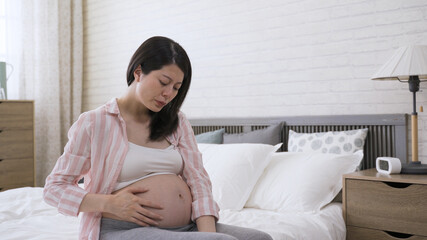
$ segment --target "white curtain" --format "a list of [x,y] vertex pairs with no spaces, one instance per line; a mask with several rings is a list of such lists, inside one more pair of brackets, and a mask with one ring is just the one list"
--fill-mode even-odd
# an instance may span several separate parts
[[81,111],[83,63],[83,31],[82,0],[7,0],[6,5],[7,39],[8,49],[6,61],[14,66],[15,71],[8,82],[8,99],[17,99],[34,100],[35,106],[35,130],[36,186],[43,186],[46,177],[52,169],[56,161],[63,151],[67,138],[67,132],[72,123],[76,120]]

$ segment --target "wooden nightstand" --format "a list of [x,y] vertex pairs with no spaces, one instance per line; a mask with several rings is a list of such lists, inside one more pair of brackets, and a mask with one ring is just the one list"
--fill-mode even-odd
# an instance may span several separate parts
[[0,100],[0,191],[15,188],[29,186],[34,186],[35,181],[34,166],[34,105],[33,101],[20,101]]
[[386,175],[380,174],[374,169],[369,169],[364,171],[343,175],[343,213],[347,228],[347,240],[369,240],[398,239],[427,240],[427,175],[406,175],[400,174]]

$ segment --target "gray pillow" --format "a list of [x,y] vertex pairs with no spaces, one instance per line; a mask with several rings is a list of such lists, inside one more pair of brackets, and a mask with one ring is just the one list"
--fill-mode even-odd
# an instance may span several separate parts
[[196,135],[196,139],[197,143],[203,143],[218,144],[222,144],[223,142],[223,137],[225,130],[224,128],[218,130],[204,133]]
[[246,133],[232,134],[224,134],[224,144],[231,143],[259,143],[266,144],[275,145],[281,142],[281,135],[282,123],[279,124],[270,126],[264,129],[257,130]]

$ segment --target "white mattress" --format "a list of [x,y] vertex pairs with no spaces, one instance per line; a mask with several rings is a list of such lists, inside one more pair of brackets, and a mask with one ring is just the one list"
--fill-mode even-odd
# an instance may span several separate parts
[[[77,239],[79,218],[70,217],[59,214],[56,209],[43,202],[42,195],[43,188],[19,188],[0,193],[0,239],[5,240],[21,240],[26,239],[55,240],[59,239],[66,240],[73,240]],[[342,215],[341,204],[337,203],[331,203],[320,212],[315,214],[296,213],[280,214],[268,211],[255,209],[245,209],[241,211],[229,211],[225,210],[220,212],[220,222],[239,226],[255,228],[269,233],[275,240],[296,239],[315,239],[319,240],[326,239],[342,240],[345,239],[345,226]]]

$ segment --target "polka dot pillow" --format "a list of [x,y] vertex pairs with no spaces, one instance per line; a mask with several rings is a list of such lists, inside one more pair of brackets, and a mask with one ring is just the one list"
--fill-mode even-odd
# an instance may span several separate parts
[[359,150],[363,150],[365,139],[367,135],[368,129],[366,128],[364,129],[353,130],[345,131],[336,131],[313,133],[298,133],[291,130],[289,131],[288,152],[318,152],[323,153],[346,154],[351,154]]

